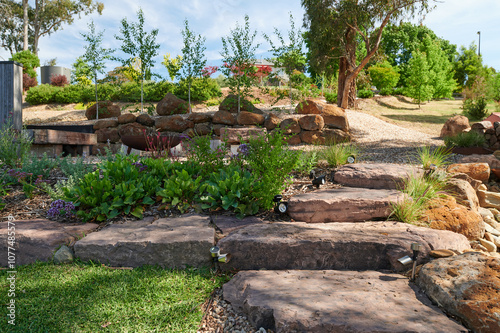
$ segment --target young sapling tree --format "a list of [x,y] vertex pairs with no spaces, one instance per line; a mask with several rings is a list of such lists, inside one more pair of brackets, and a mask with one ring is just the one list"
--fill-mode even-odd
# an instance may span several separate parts
[[155,63],[154,57],[159,54],[160,45],[155,42],[159,31],[158,29],[154,29],[149,33],[144,30],[144,23],[145,21],[142,9],[137,12],[138,22],[129,23],[125,17],[121,22],[120,35],[115,35],[116,40],[123,41],[120,50],[131,56],[125,59],[119,58],[114,58],[114,60],[120,61],[125,68],[131,67],[136,59],[139,59],[139,75],[138,79],[141,83],[141,113],[143,110],[143,87],[144,79],[150,79],[151,75],[151,69]]
[[94,23],[92,20],[91,23],[88,25],[90,30],[88,34],[81,34],[84,39],[87,43],[85,47],[85,52],[82,58],[88,65],[88,70],[92,73],[94,81],[95,87],[96,109],[96,120],[99,116],[98,89],[98,83],[97,79],[98,73],[104,74],[105,64],[105,60],[110,59],[112,54],[115,50],[103,48],[102,45],[103,35],[104,31],[96,32]]

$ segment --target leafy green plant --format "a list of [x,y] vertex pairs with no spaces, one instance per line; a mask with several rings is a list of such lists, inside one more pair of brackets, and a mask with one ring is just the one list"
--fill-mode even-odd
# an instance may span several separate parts
[[[191,85],[191,89],[190,96],[191,100],[200,101],[206,101],[212,98],[216,98],[222,96],[222,93],[219,86],[217,85],[216,81],[210,78],[193,78]],[[188,99],[189,89],[189,84],[187,80],[181,79],[175,89],[175,95],[180,98],[185,100]],[[219,103],[214,105],[221,104]]]
[[9,60],[15,61],[20,63],[23,64],[23,73],[29,74],[28,75],[32,78],[36,78],[37,75],[35,69],[39,67],[40,67],[40,61],[37,55],[33,53],[29,50],[23,50],[12,55],[12,56]]
[[29,173],[13,169],[7,171],[9,177],[22,186],[23,192],[28,199],[32,199],[34,195],[34,191],[42,185],[39,185],[43,182],[42,175],[38,175],[35,180],[32,173]]
[[397,84],[399,80],[400,76],[397,67],[395,69],[387,60],[372,66],[368,69],[372,83],[380,90],[386,90],[391,91]]
[[410,174],[403,184],[401,191],[407,195],[406,199],[392,205],[393,211],[391,216],[393,216],[399,221],[409,223],[413,223],[417,222],[428,207],[430,201],[440,196],[446,185],[445,180],[438,176],[434,176],[434,172],[427,175]]
[[58,162],[58,166],[68,179],[71,177],[76,181],[77,181],[84,177],[88,173],[94,171],[94,165],[86,163],[83,157],[77,157],[75,160],[71,157],[61,158]]
[[202,181],[201,175],[195,178],[186,170],[175,170],[173,175],[164,182],[163,188],[156,194],[162,198],[162,202],[167,203],[176,208],[183,213],[190,207],[192,206],[195,201],[199,201],[197,198],[202,191],[203,193],[204,187],[201,185]]
[[207,175],[224,167],[225,164],[224,159],[229,150],[229,145],[226,140],[222,139],[220,145],[216,149],[212,149],[210,136],[198,136],[198,135],[191,138],[187,138],[181,143],[186,151],[188,159],[194,163],[199,164],[202,168],[203,175]]
[[[20,171],[24,172],[29,173],[36,176],[40,175],[44,178],[48,178],[52,170],[54,170],[58,166],[58,162],[55,158],[50,158],[45,152],[40,158],[32,154],[27,156],[23,162]],[[28,181],[33,181],[34,179],[32,175]]]
[[432,164],[438,168],[443,166],[447,164],[450,156],[451,152],[450,148],[445,146],[434,147],[434,148],[428,146],[424,146],[417,149],[417,154],[418,160],[422,165],[424,169],[428,170]]
[[373,91],[369,90],[365,89],[367,90],[359,90],[358,93],[358,97],[361,98],[370,98],[374,96],[374,95]]
[[468,132],[463,132],[451,137],[445,137],[444,140],[446,146],[451,147],[479,147],[483,146],[486,142],[486,140],[483,135],[475,131],[472,130]]
[[254,176],[249,171],[243,170],[236,166],[232,166],[213,173],[209,178],[205,187],[206,194],[200,198],[203,203],[202,209],[213,209],[221,207],[225,210],[233,209],[236,213],[237,217],[241,218],[247,215],[253,215],[257,213],[261,205],[261,201],[258,196],[262,183],[257,182]]
[[1,173],[0,176],[0,211],[4,209],[6,205],[7,204],[3,202],[3,197],[7,195],[8,191],[8,187],[6,186],[10,185],[10,184],[6,182],[5,178],[6,178],[4,173]]
[[317,165],[320,156],[319,152],[314,150],[315,151],[309,151],[300,153],[298,156],[297,162],[293,170],[301,174],[309,174],[312,169]]
[[48,194],[51,198],[51,199],[56,200],[65,198],[65,194],[64,190],[65,188],[70,191],[77,185],[77,181],[75,179],[71,174],[68,178],[69,179],[61,180],[57,181],[52,187],[48,183],[44,182],[41,185],[42,190]]
[[462,108],[463,110],[463,114],[471,120],[482,120],[488,116],[488,111],[486,108],[487,102],[484,97],[478,97],[476,98],[468,98],[464,99]]
[[359,148],[353,144],[349,143],[328,143],[326,147],[320,151],[320,159],[326,160],[329,165],[333,167],[337,167],[348,163],[348,159],[351,155],[356,158],[360,152]]
[[245,163],[243,164],[252,174],[256,180],[262,184],[254,197],[261,199],[261,207],[265,209],[270,209],[273,205],[272,199],[277,194],[281,193],[288,185],[290,178],[290,173],[297,164],[299,152],[288,149],[284,136],[281,130],[277,130],[257,137],[250,138],[247,147],[246,151],[242,156]]
[[85,221],[93,220],[102,221],[113,218],[121,214],[129,215],[130,214],[138,218],[142,218],[144,206],[153,204],[154,200],[151,198],[155,196],[160,184],[160,180],[147,172],[143,168],[143,164],[136,161],[136,157],[117,155],[114,160],[103,162],[96,171],[87,174],[79,181],[77,186],[63,189],[65,196],[64,200],[73,202],[78,209],[77,216],[81,218]]
[[58,87],[47,84],[43,84],[33,87],[27,91],[26,100],[29,104],[34,105],[53,103],[55,101],[55,97],[56,93],[63,89],[62,87]]
[[325,92],[325,97],[326,101],[333,104],[337,103],[337,93],[333,92],[329,93],[330,92]]
[[10,117],[5,124],[0,125],[0,161],[4,166],[15,167],[21,166],[23,161],[25,161],[29,155],[31,147],[32,141],[26,131],[17,132],[14,128]]

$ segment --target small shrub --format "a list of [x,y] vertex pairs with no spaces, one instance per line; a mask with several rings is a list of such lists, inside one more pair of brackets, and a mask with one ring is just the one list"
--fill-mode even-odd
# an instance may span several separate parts
[[27,91],[31,88],[37,86],[38,83],[36,77],[32,77],[27,74],[28,73],[23,73],[23,92],[25,92]]
[[69,84],[67,77],[64,75],[60,74],[58,75],[52,75],[50,78],[51,85],[56,86],[63,87]]
[[379,94],[383,96],[389,96],[393,94],[394,92],[393,88],[382,88],[381,90],[380,88]]
[[337,93],[332,92],[332,93],[325,92],[325,97],[326,101],[333,104],[337,103]]
[[221,102],[221,100],[219,99],[214,98],[210,99],[206,101],[205,100],[205,104],[207,107],[219,105]]
[[37,75],[35,69],[40,66],[40,61],[37,55],[36,55],[29,50],[26,50],[15,53],[9,60],[18,62],[22,64],[23,64],[23,73],[29,74],[28,75],[33,78],[36,78]]
[[57,103],[76,103],[82,100],[82,96],[83,86],[79,85],[68,85],[61,89],[54,94],[54,101]]
[[358,97],[361,98],[370,98],[374,96],[374,95],[373,91],[365,89],[363,90],[359,90],[358,93]]
[[[42,175],[44,179],[49,177],[51,171],[55,169],[58,165],[57,159],[51,158],[45,153],[39,158],[33,155],[29,155],[25,156],[25,159],[20,170],[27,173],[30,173],[37,176]],[[35,179],[30,179],[31,181]]]
[[228,152],[230,147],[225,140],[222,140],[220,146],[216,149],[211,149],[211,140],[210,136],[196,136],[192,138],[188,138],[181,143],[187,152],[188,159],[193,162],[202,166],[202,174],[207,175],[224,167],[224,159]]
[[[219,86],[215,80],[210,78],[195,78],[192,83],[191,88],[191,100],[198,101],[205,101],[214,98],[221,97],[222,95],[221,91]],[[175,95],[181,99],[188,100],[188,84],[186,80],[180,80],[175,90]]]
[[417,156],[419,161],[422,165],[425,170],[429,169],[431,165],[435,165],[438,168],[443,166],[447,164],[450,156],[451,152],[450,148],[445,146],[441,146],[434,148],[428,146],[424,146],[417,150]]
[[298,155],[297,163],[296,164],[293,170],[301,174],[309,174],[312,169],[316,166],[318,162],[319,156],[320,155],[318,151],[306,151],[308,152],[303,152]]
[[33,87],[27,91],[26,100],[29,104],[34,105],[53,103],[55,100],[55,94],[62,88],[60,87],[52,86],[47,84],[44,84]]
[[483,135],[475,131],[471,130],[472,131],[460,133],[452,137],[445,137],[444,140],[446,146],[451,147],[480,147],[486,144],[486,140]]
[[407,194],[408,198],[404,200],[392,205],[393,211],[391,215],[398,221],[409,223],[415,223],[420,219],[423,213],[428,207],[430,201],[440,196],[445,187],[445,182],[438,178],[412,174],[404,182],[403,188],[400,190],[404,193]]
[[326,160],[328,164],[332,167],[337,167],[348,163],[348,158],[351,156],[356,157],[360,152],[358,147],[350,143],[331,143],[320,152],[320,159]]
[[243,170],[236,166],[232,166],[213,173],[210,177],[205,186],[205,195],[201,197],[202,205],[202,209],[215,209],[219,207],[225,210],[234,210],[239,218],[249,215],[253,215],[257,213],[260,207],[261,203],[258,198],[259,188],[263,185],[257,181],[249,171]]
[[488,116],[488,111],[486,108],[487,102],[484,97],[479,97],[474,99],[470,98],[471,99],[464,99],[462,108],[463,110],[463,114],[471,120],[482,120]]
[[197,201],[199,201],[199,196],[203,191],[204,187],[201,186],[202,176],[194,177],[187,170],[183,169],[184,170],[174,170],[174,174],[164,182],[163,189],[158,192],[157,196],[161,197],[163,203],[168,203],[171,207],[175,207],[183,213]]
[[3,166],[14,167],[20,167],[25,160],[27,160],[31,149],[32,141],[25,130],[20,132],[14,129],[12,123],[11,119],[8,119],[6,123],[0,126],[0,160]]

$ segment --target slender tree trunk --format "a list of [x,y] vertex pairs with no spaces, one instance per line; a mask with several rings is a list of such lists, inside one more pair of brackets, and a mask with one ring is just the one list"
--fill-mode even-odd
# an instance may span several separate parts
[[338,106],[344,108],[355,108],[356,90],[356,77],[361,68],[356,73],[356,34],[354,30],[348,29],[346,33],[346,56],[341,57],[339,63],[338,94]]
[[35,3],[35,10],[34,25],[33,23],[34,29],[34,30],[33,51],[32,49],[33,53],[38,56],[38,45],[40,29],[39,18],[39,13],[42,9],[42,7],[43,3],[40,2],[44,0],[36,0]]
[[23,3],[23,49],[24,51],[28,50],[28,0],[23,0],[22,5]]
[[192,113],[191,104],[191,99],[190,95],[191,87],[191,80],[189,80],[188,87],[188,102],[189,108],[188,113]]
[[96,103],[96,118],[97,120],[99,119],[99,115],[98,98],[97,81],[97,71],[95,71],[94,74],[95,91]]
[[141,114],[143,111],[143,85],[144,77],[141,77]]

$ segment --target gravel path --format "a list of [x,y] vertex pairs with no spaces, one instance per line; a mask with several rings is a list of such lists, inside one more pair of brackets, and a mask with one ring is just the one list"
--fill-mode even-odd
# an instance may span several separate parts
[[371,162],[382,162],[400,164],[410,163],[417,164],[416,155],[417,151],[420,147],[429,146],[442,146],[444,141],[440,138],[414,130],[402,127],[389,123],[371,115],[361,112],[346,110],[346,112],[354,142],[361,148],[362,152],[361,160]]

